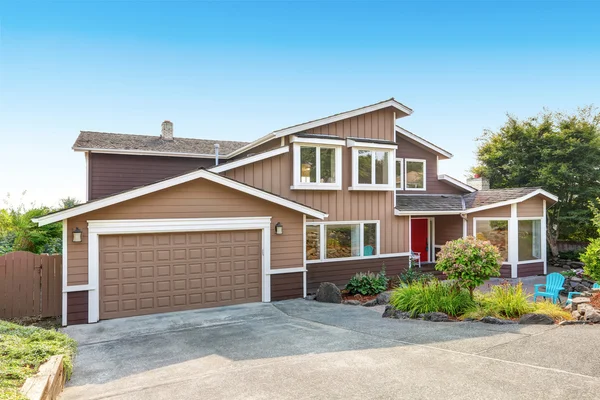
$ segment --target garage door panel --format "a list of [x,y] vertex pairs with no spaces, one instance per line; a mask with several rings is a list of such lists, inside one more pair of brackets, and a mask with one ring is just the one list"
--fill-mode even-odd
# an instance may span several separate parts
[[104,319],[243,303],[261,301],[261,288],[260,231],[228,231],[224,232],[203,232],[100,236],[101,300],[100,318]]

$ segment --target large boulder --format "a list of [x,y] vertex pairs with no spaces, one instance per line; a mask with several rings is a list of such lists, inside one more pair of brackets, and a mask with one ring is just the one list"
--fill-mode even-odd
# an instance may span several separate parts
[[590,307],[591,308],[586,309],[584,317],[585,322],[596,323],[600,323],[600,313],[599,311],[595,309]]
[[340,289],[334,284],[329,282],[325,282],[320,284],[318,291],[317,290],[316,300],[320,302],[333,303],[342,303],[342,297]]
[[529,313],[522,316],[519,321],[519,324],[536,325],[554,325],[554,320],[550,316],[542,314]]
[[432,313],[427,313],[424,315],[424,319],[428,321],[435,322],[445,322],[449,321],[449,318],[447,314],[440,312],[430,312]]
[[377,300],[377,304],[382,305],[389,304],[390,299],[391,295],[391,292],[383,292],[379,294],[376,299]]
[[394,306],[389,305],[385,308],[384,314],[383,312],[382,317],[383,318],[405,319],[411,318],[410,317],[410,313],[397,310],[393,307]]

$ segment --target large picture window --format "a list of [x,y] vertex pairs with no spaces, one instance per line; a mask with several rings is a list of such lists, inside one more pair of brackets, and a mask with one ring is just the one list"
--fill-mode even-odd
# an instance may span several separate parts
[[500,252],[504,261],[508,261],[508,242],[509,238],[508,233],[508,220],[475,220],[475,237],[479,239],[490,241],[492,245],[496,246]]
[[306,260],[310,261],[368,257],[378,255],[379,249],[379,228],[378,221],[366,221],[364,222],[348,223],[338,222],[332,223],[310,224],[306,224]]
[[426,160],[411,160],[407,159],[405,162],[405,190],[426,190]]
[[541,252],[541,220],[518,220],[518,261],[522,261],[541,260],[542,257]]
[[337,190],[341,189],[341,147],[337,146],[322,145],[305,143],[294,143],[294,184],[291,189],[304,189]]

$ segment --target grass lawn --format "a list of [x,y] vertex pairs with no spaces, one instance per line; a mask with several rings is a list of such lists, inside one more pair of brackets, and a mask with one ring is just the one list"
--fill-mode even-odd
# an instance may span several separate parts
[[36,373],[40,365],[54,355],[65,354],[64,361],[65,373],[68,379],[72,371],[72,358],[76,351],[76,342],[64,334],[52,329],[47,329],[31,326],[23,326],[0,320],[0,399],[23,399],[19,391],[25,380]]

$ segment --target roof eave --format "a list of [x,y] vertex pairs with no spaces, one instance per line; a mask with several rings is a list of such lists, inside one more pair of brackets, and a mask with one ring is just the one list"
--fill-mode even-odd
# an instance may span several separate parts
[[431,150],[435,153],[442,159],[449,159],[453,157],[453,154],[441,148],[413,133],[397,125],[396,126],[396,132],[406,137]]

